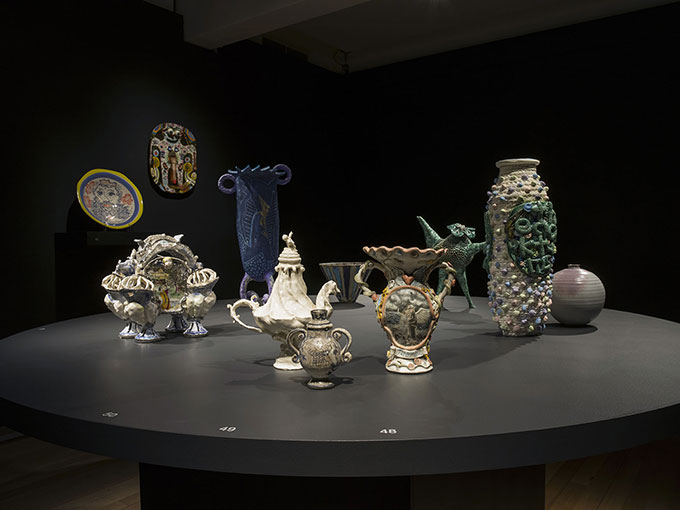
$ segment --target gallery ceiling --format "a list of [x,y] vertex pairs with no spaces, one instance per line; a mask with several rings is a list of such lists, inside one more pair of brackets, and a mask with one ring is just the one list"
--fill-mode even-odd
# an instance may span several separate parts
[[309,62],[336,72],[347,70],[353,72],[451,50],[652,7],[673,2],[666,0],[347,0],[146,0],[152,3],[183,15],[185,41],[205,48],[215,49],[246,39],[261,42],[265,40],[273,41],[305,55]]

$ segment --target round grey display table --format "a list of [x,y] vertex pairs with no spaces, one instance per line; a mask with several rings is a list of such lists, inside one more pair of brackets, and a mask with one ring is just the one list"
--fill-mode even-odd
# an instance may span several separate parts
[[13,428],[36,437],[75,448],[140,462],[143,508],[181,508],[181,498],[204,497],[198,508],[224,508],[225,502],[249,492],[254,508],[303,504],[309,497],[329,508],[351,505],[356,497],[369,508],[449,508],[453,500],[465,508],[490,508],[498,500],[498,508],[542,508],[544,463],[626,448],[674,434],[680,424],[680,323],[606,309],[588,328],[566,328],[553,323],[541,337],[507,338],[498,335],[484,299],[475,299],[477,309],[469,311],[462,297],[448,297],[432,342],[433,372],[420,375],[395,375],[383,369],[388,340],[377,324],[371,301],[361,296],[358,304],[337,305],[331,321],[353,333],[352,362],[335,371],[336,388],[324,391],[308,390],[304,371],[282,372],[270,367],[280,348],[269,336],[248,331],[232,324],[224,302],[219,302],[204,322],[211,335],[197,340],[172,335],[160,343],[143,345],[116,337],[123,324],[111,314],[96,315],[31,329],[0,341],[0,419]]

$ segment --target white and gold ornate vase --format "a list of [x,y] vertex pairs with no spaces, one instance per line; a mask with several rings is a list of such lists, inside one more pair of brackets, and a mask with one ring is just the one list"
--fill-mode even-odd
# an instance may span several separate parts
[[[429,354],[431,337],[439,318],[443,298],[450,293],[451,287],[455,281],[455,272],[451,266],[441,261],[447,249],[428,249],[379,246],[381,247],[364,247],[363,251],[373,259],[364,263],[355,278],[356,282],[362,287],[363,294],[372,298],[375,303],[378,322],[385,331],[391,343],[387,356],[386,369],[391,372],[403,374],[415,374],[429,372],[433,367]],[[381,270],[388,282],[382,293],[378,294],[369,288],[364,275],[373,268]],[[442,291],[438,294],[427,284],[430,273],[437,268],[444,268],[448,274]]]

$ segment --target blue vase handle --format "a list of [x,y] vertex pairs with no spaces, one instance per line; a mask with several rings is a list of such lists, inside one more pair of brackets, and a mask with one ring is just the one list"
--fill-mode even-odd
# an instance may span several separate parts
[[[235,190],[236,186],[235,187],[236,179],[231,173],[227,173],[218,178],[218,189],[222,192],[226,194],[233,194]],[[225,184],[227,181],[231,181],[232,185],[230,187],[226,187]]]
[[277,184],[281,186],[288,184],[290,181],[292,176],[292,172],[288,166],[284,164],[278,164],[274,166],[273,171],[279,175],[279,180]]

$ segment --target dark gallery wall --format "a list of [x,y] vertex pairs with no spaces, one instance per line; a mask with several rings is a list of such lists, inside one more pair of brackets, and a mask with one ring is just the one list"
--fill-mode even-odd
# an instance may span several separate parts
[[[558,219],[556,270],[575,262],[599,275],[607,288],[606,306],[680,321],[678,262],[675,186],[680,112],[680,3],[496,42],[350,75],[355,129],[347,133],[356,144],[354,169],[363,189],[381,189],[379,194],[371,193],[372,218],[362,226],[362,235],[369,243],[423,244],[414,215],[421,214],[442,234],[449,223],[460,222],[477,228],[477,240],[483,240],[483,213],[487,191],[497,173],[495,160],[516,157],[533,157],[542,161],[537,169],[549,186]],[[486,275],[477,259],[468,271],[472,295],[485,295]]]
[[[308,143],[318,152],[325,152],[324,135],[311,121],[309,95],[320,89],[329,90],[330,73],[261,49],[254,42],[235,46],[220,54],[182,43],[181,17],[138,0],[105,2],[63,2],[47,11],[35,12],[32,6],[18,2],[3,5],[3,50],[11,91],[6,97],[5,123],[9,162],[3,204],[5,218],[3,272],[12,319],[3,325],[2,336],[52,321],[104,310],[99,282],[134,246],[133,238],[152,233],[185,234],[184,238],[206,266],[214,268],[221,278],[215,290],[222,297],[236,295],[242,272],[235,236],[235,198],[217,191],[217,178],[233,166],[287,162],[295,171],[290,189],[314,173],[314,162],[305,154]],[[128,230],[128,240],[106,245],[114,235],[86,217],[76,202],[75,186],[80,177],[93,167],[121,171],[137,184],[145,202],[142,218]],[[190,128],[198,139],[198,186],[184,199],[168,199],[157,194],[148,176],[147,154],[150,132],[159,122],[177,122]],[[87,231],[100,233],[105,245],[91,245],[84,236]],[[322,114],[313,122],[326,124]]]
[[[242,272],[235,236],[235,199],[217,191],[216,179],[229,168],[251,164],[287,163],[294,173],[291,183],[279,189],[281,231],[293,230],[303,257],[310,293],[322,284],[319,261],[364,259],[360,246],[374,244],[424,245],[415,216],[421,214],[442,234],[453,221],[476,227],[481,241],[486,192],[497,173],[493,162],[506,157],[537,157],[557,211],[559,228],[557,270],[577,261],[600,276],[608,289],[607,306],[680,321],[677,264],[674,212],[679,78],[677,66],[679,3],[341,76],[247,41],[213,52],[182,43],[181,17],[136,0],[112,2],[65,2],[39,13],[20,2],[2,4],[4,80],[11,87],[4,100],[3,272],[6,318],[0,336],[56,320],[104,310],[97,267],[110,267],[133,246],[94,246],[83,240],[88,232],[108,233],[84,216],[75,201],[75,182],[90,168],[120,170],[135,182],[144,197],[144,215],[128,232],[129,238],[154,232],[180,233],[203,262],[221,275],[216,291],[220,298],[236,297]],[[146,167],[148,135],[157,123],[170,121],[188,126],[198,139],[198,184],[184,199],[166,199],[154,191]],[[486,278],[479,257],[468,270],[472,295],[484,295]]]

